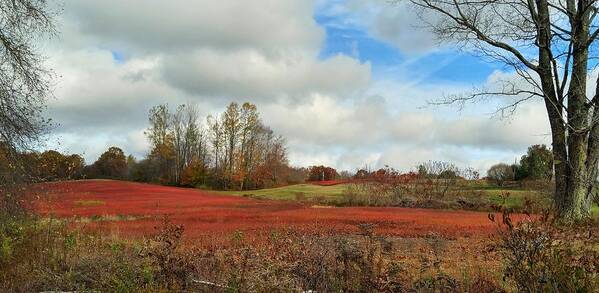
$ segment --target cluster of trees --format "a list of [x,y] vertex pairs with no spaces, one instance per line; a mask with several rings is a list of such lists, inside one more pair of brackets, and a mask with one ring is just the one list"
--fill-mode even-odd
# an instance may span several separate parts
[[[310,170],[304,168],[295,168],[288,166],[285,139],[263,124],[255,105],[248,103],[241,104],[231,103],[222,114],[201,119],[197,108],[190,105],[180,105],[173,111],[166,105],[159,105],[150,109],[149,114],[150,125],[145,133],[150,143],[151,148],[146,158],[138,160],[131,155],[127,156],[120,147],[110,147],[92,164],[86,166],[80,155],[62,155],[55,151],[21,154],[27,157],[27,166],[31,166],[31,174],[40,174],[41,181],[86,178],[124,179],[145,182],[184,186],[200,186],[218,189],[252,189],[304,182]],[[333,178],[336,173],[333,168]]]
[[201,119],[197,108],[191,105],[180,105],[172,112],[167,105],[154,106],[149,112],[150,127],[145,131],[151,147],[148,157],[140,161],[129,160],[129,177],[134,180],[186,186],[204,186],[219,189],[251,189],[268,187],[287,183],[293,171],[288,165],[285,138],[276,134],[267,126],[262,121],[255,105],[248,103],[238,104],[233,102],[229,104],[223,113]]
[[134,159],[131,155],[126,157],[123,151],[117,147],[111,147],[100,156],[97,161],[90,165],[86,165],[83,156],[76,154],[64,154],[55,150],[49,150],[42,152],[31,151],[14,153],[13,156],[17,156],[20,164],[17,170],[10,160],[5,160],[9,153],[5,146],[0,146],[0,173],[5,177],[9,171],[12,176],[19,176],[20,181],[29,183],[55,181],[72,180],[88,178],[121,179],[131,179],[129,173]]
[[526,154],[521,157],[520,162],[510,165],[504,163],[500,163],[492,166],[487,172],[487,177],[495,182],[499,185],[503,185],[506,181],[537,180],[551,180],[553,176],[553,155],[551,150],[545,145],[534,145],[529,147]]
[[74,154],[67,155],[54,150],[48,150],[40,153],[32,151],[13,153],[17,158],[20,163],[17,170],[11,161],[6,159],[9,155],[8,149],[4,144],[0,148],[0,172],[3,173],[2,179],[8,176],[8,171],[13,176],[19,176],[19,181],[26,182],[39,182],[65,180],[79,179],[83,177],[83,173],[85,165],[84,160],[80,155]]
[[134,161],[133,156],[126,157],[122,149],[113,146],[106,151],[91,165],[86,166],[84,170],[84,174],[86,178],[120,179],[125,179],[129,177],[129,162]]
[[429,161],[424,163],[419,164],[417,168],[417,173],[420,178],[435,179],[461,179],[459,168],[455,165],[453,163],[441,161]]
[[309,167],[308,172],[308,181],[326,181],[335,180],[339,175],[335,169],[331,167],[321,165],[319,166],[313,166]]
[[395,169],[388,166],[383,167],[375,171],[370,171],[366,169],[360,169],[351,177],[356,181],[370,181],[384,183],[392,182],[393,183],[399,182],[404,183],[408,181],[412,180],[418,177],[418,174],[413,172],[403,173]]

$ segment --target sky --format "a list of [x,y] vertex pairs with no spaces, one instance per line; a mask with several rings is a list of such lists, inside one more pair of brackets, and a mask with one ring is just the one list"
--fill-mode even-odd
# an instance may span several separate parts
[[114,145],[141,159],[148,153],[148,143],[143,131],[148,127],[147,114],[150,107],[163,103],[173,106],[184,103],[196,104],[203,116],[222,112],[228,103],[247,101],[256,104],[264,122],[286,138],[291,166],[306,166],[322,164],[349,171],[365,166],[376,168],[387,165],[409,171],[419,163],[431,160],[449,161],[463,167],[469,166],[483,171],[497,162],[512,162],[523,154],[529,145],[549,142],[549,128],[542,101],[531,101],[520,106],[512,117],[501,119],[493,114],[498,107],[509,102],[499,97],[468,105],[463,109],[451,106],[431,106],[428,102],[453,94],[467,93],[514,74],[501,65],[491,63],[435,39],[408,5],[381,0],[255,0],[251,1],[173,0],[82,0],[62,2],[57,20],[59,35],[39,44],[49,66],[55,72],[54,97],[48,103],[48,114],[56,125],[46,147],[83,155],[87,163],[91,163],[107,148]]

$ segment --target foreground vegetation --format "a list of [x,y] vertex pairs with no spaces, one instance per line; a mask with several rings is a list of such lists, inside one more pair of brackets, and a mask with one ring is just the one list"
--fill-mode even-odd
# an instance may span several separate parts
[[[300,291],[312,290],[323,292],[347,291],[358,292],[506,292],[518,291],[591,292],[599,289],[599,248],[595,233],[580,235],[568,229],[554,227],[549,221],[512,224],[507,214],[504,220],[498,220],[503,228],[497,238],[485,239],[446,239],[434,235],[415,239],[386,237],[373,234],[373,225],[365,224],[360,226],[360,233],[356,235],[323,236],[299,234],[292,231],[272,230],[257,237],[248,237],[240,232],[234,232],[224,244],[214,245],[209,237],[192,243],[185,241],[184,227],[172,224],[166,219],[156,232],[139,241],[104,235],[86,233],[68,228],[68,222],[52,219],[23,218],[19,220],[5,221],[1,231],[0,289],[9,292],[92,290],[119,292],[162,292],[166,291],[235,292]],[[595,232],[597,225],[585,227]]]

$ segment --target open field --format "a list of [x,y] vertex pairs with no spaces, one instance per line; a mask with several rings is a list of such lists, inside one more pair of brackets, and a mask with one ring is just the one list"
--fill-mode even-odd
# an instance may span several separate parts
[[[317,184],[311,183],[292,185],[274,188],[245,191],[214,191],[219,194],[236,195],[258,199],[302,201],[313,202],[323,204],[338,205],[342,203],[344,192],[345,194],[352,183],[340,183],[332,184]],[[523,207],[526,198],[540,202],[547,202],[548,198],[540,192],[531,190],[500,188],[486,184],[480,184],[471,186],[463,186],[455,189],[453,194],[447,197],[448,200],[452,200],[458,197],[475,201],[483,201],[486,205],[497,204],[502,204],[508,207],[519,209]]]
[[[480,212],[395,208],[350,207],[342,208],[315,206],[289,201],[259,200],[235,196],[221,195],[199,190],[169,187],[120,181],[90,180],[44,184],[37,186],[37,192],[46,198],[36,204],[35,209],[43,215],[74,219],[86,229],[108,231],[112,233],[131,235],[140,235],[151,232],[164,215],[168,215],[174,223],[183,224],[189,237],[208,235],[230,235],[237,231],[249,233],[254,232],[267,232],[273,229],[289,229],[319,234],[326,233],[353,233],[358,231],[358,224],[371,223],[376,226],[375,232],[381,234],[408,237],[416,237],[434,234],[450,237],[481,235],[488,235],[494,232],[496,228],[487,218],[487,213]],[[321,187],[317,186],[302,185],[293,187],[297,190],[305,190],[313,188],[322,188],[334,196],[340,186]],[[262,192],[276,192],[276,190],[266,190]]]
[[[136,289],[129,279],[141,283],[144,290],[163,285],[154,281],[154,276],[176,276],[170,282],[199,292],[228,291],[223,288],[247,288],[239,291],[280,291],[284,288],[321,288],[323,293],[332,288],[353,288],[346,291],[380,291],[371,288],[396,288],[388,292],[404,292],[406,288],[415,288],[417,292],[438,292],[435,288],[451,288],[448,292],[483,292],[489,288],[500,288],[516,292],[513,282],[506,282],[503,273],[506,266],[505,252],[498,249],[505,240],[505,233],[498,234],[498,227],[488,219],[488,213],[471,211],[386,207],[335,207],[297,201],[293,194],[299,192],[316,192],[334,197],[342,196],[345,187],[339,184],[327,186],[299,185],[256,191],[266,198],[280,198],[279,194],[287,195],[286,200],[257,199],[249,196],[236,196],[208,191],[111,180],[82,180],[40,184],[34,186],[32,195],[37,195],[32,208],[43,217],[32,225],[32,235],[42,240],[42,247],[54,247],[41,267],[48,267],[58,257],[68,268],[77,268],[81,278],[72,280],[68,273],[56,269],[67,277],[53,272],[51,281],[44,280],[31,286],[35,288],[75,288],[86,280],[111,280],[117,283],[87,284],[91,287],[121,288],[125,285]],[[105,266],[86,266],[88,259],[105,262]],[[25,265],[12,273],[20,275],[29,270]],[[513,222],[519,222],[526,216],[512,215]],[[34,244],[25,251],[39,251]],[[12,286],[25,286],[16,282]]]

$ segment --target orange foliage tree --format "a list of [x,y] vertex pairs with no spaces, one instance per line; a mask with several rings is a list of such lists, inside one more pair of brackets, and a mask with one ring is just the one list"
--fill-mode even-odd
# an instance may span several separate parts
[[311,166],[309,169],[309,181],[325,181],[334,180],[337,176],[337,171],[333,168],[321,165],[319,166]]

